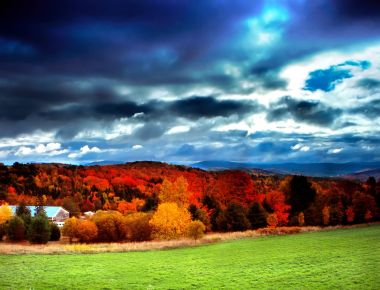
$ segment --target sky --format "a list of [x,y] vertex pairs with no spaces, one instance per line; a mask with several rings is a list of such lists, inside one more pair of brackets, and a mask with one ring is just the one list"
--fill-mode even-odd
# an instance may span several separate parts
[[30,1],[5,0],[0,3],[0,162],[8,164],[15,162],[58,162],[78,164],[108,160],[123,162],[139,160],[153,160],[177,163],[190,163],[205,160],[222,160],[267,163],[296,162],[347,162],[380,161],[380,2],[364,0],[276,0],[233,0],[167,0],[49,1]]

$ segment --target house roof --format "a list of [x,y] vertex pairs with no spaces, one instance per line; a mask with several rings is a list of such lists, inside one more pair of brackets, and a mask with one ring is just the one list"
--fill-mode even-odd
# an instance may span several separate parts
[[[51,218],[55,217],[58,214],[59,210],[63,210],[63,211],[67,212],[65,209],[59,206],[44,206],[44,209],[48,217]],[[37,206],[26,206],[28,207],[30,211],[32,216],[36,215],[35,214],[35,207]],[[12,210],[13,214],[15,214],[17,206],[9,206]]]

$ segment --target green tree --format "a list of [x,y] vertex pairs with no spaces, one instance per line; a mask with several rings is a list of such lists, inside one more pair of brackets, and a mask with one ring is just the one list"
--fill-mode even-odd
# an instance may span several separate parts
[[22,219],[24,223],[25,231],[25,237],[27,237],[29,233],[30,229],[30,226],[32,218],[30,209],[23,203],[19,203],[21,204],[16,208],[16,215]]
[[50,226],[51,233],[50,237],[50,241],[59,241],[61,236],[61,232],[59,228],[55,223],[51,223]]
[[20,206],[17,206],[16,211],[16,215],[20,217],[25,214],[27,215],[31,215],[30,209],[25,205],[26,204],[22,202],[18,205]]
[[36,243],[45,244],[49,241],[50,237],[50,226],[48,218],[43,214],[40,212],[39,214],[32,218],[32,221],[30,227],[29,237],[29,241],[32,243]]
[[13,216],[9,221],[7,227],[7,235],[10,241],[20,241],[25,239],[25,228],[23,220],[19,217],[17,216]]
[[41,214],[46,216],[46,212],[43,205],[37,205],[34,210],[35,212],[35,216],[39,215]]

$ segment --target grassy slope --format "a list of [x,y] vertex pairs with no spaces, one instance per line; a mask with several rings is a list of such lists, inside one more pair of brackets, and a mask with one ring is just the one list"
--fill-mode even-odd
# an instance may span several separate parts
[[198,247],[171,250],[121,253],[54,255],[18,255],[0,256],[0,289],[70,289],[135,289],[212,288],[245,289],[250,288],[269,289],[316,289],[320,288],[359,289],[380,289],[380,225],[365,228],[347,229],[325,232],[306,233],[297,235],[264,237],[256,239],[245,239]]

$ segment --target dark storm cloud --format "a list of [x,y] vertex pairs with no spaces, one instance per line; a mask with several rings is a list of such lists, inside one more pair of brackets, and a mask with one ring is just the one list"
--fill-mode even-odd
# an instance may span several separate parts
[[[275,1],[268,0],[250,1],[242,0],[230,1],[114,0],[104,1],[39,1],[3,0],[0,6],[0,137],[16,137],[23,133],[44,132],[56,132],[58,141],[63,143],[83,132],[96,132],[95,137],[82,137],[83,147],[89,142],[98,142],[99,149],[109,146],[120,150],[140,143],[144,149],[124,153],[114,156],[110,150],[106,158],[131,158],[135,156],[162,160],[166,156],[199,159],[224,156],[228,159],[244,159],[250,156],[268,156],[273,152],[272,158],[286,159],[289,154],[296,154],[289,148],[295,144],[294,138],[303,139],[311,149],[316,141],[312,135],[297,134],[283,135],[277,132],[248,134],[246,130],[227,131],[214,131],[218,128],[241,121],[249,115],[267,111],[269,121],[291,119],[300,122],[324,126],[335,126],[334,121],[342,114],[353,114],[375,118],[378,113],[378,103],[374,102],[344,112],[317,101],[297,100],[290,97],[275,101],[267,110],[254,101],[233,100],[233,94],[251,94],[286,89],[288,83],[278,75],[288,64],[307,59],[318,52],[368,43],[379,38],[380,21],[378,4],[372,1],[335,0],[295,1],[291,0]],[[305,87],[311,90],[331,91],[336,83],[365,67],[364,63],[351,62],[311,74]],[[123,125],[137,126],[134,131],[105,142],[106,134],[118,135],[113,125],[124,118],[128,118]],[[362,79],[357,86],[370,90],[378,88],[378,81],[374,79]],[[166,134],[170,129],[182,125],[190,128],[188,132],[177,134]],[[270,35],[268,43],[259,43],[258,34]],[[351,144],[350,138],[342,138],[335,142]],[[359,135],[357,144],[362,145],[364,139]]]
[[[93,107],[92,109],[95,113],[102,111],[104,115],[112,115],[111,111],[114,110],[117,116],[122,111],[130,111],[135,109],[134,104],[130,102],[125,104],[107,105],[107,103],[117,102],[120,98],[110,87],[99,85],[89,89],[82,89],[77,86],[72,86],[72,81],[58,80],[54,79],[36,80],[31,79],[25,80],[15,80],[0,87],[0,102],[3,104],[0,107],[0,119],[7,120],[23,120],[33,115],[43,115],[44,117],[56,119],[68,117],[75,116],[79,117],[86,115],[86,110],[81,103],[85,103]],[[58,107],[62,107],[59,109],[53,109]]]
[[273,121],[282,120],[286,119],[291,118],[297,121],[322,126],[329,126],[333,124],[336,119],[342,114],[342,110],[330,107],[318,101],[311,101],[297,100],[288,96],[284,97],[276,103],[272,104],[267,115],[268,121]]
[[373,0],[355,1],[357,0],[338,0],[331,3],[335,9],[335,13],[341,17],[350,20],[364,20],[373,19],[379,21],[380,13],[380,5],[379,1]]
[[212,97],[203,97],[195,96],[182,100],[176,101],[169,105],[169,110],[179,116],[191,119],[220,117],[226,117],[230,116],[234,114],[239,115],[243,115],[249,113],[255,113],[260,108],[256,103],[243,101],[225,100],[217,100]]
[[[30,70],[69,74],[74,75],[106,75],[116,78],[121,78],[128,82],[140,84],[149,81],[153,84],[174,82],[187,83],[193,81],[189,73],[183,73],[198,62],[202,65],[210,52],[224,41],[233,31],[235,22],[259,10],[262,1],[257,1],[253,4],[246,1],[236,1],[231,6],[227,2],[205,1],[200,2],[186,1],[127,1],[111,0],[106,3],[90,1],[69,1],[51,4],[51,1],[40,1],[31,5],[21,5],[22,1],[6,1],[0,11],[0,35],[9,41],[26,43],[35,49],[37,53],[27,66],[23,65],[22,60],[8,63],[6,58],[1,59],[6,67],[15,72]],[[162,71],[155,76],[149,75],[158,70]],[[208,11],[212,11],[211,18]]]
[[283,79],[278,76],[280,68],[286,63],[280,60],[271,59],[270,62],[266,61],[259,62],[254,65],[250,72],[254,80],[258,80],[263,89],[270,90],[284,88],[287,86],[287,81]]
[[157,138],[163,135],[166,130],[166,126],[160,123],[152,122],[148,122],[150,123],[145,123],[143,127],[136,130],[134,134],[134,136],[141,140],[148,140]]
[[356,85],[363,88],[370,90],[380,88],[380,80],[371,78],[364,78],[357,81]]
[[[57,130],[60,137],[65,138],[71,138],[84,129],[95,128],[96,122],[106,128],[114,121],[123,118],[130,118],[136,114],[143,113],[140,117],[131,121],[132,123],[149,122],[136,133],[140,139],[148,139],[162,135],[169,126],[174,126],[176,118],[180,117],[195,120],[202,118],[228,117],[235,115],[241,118],[247,114],[257,112],[261,107],[254,101],[217,100],[214,96],[196,96],[168,102],[157,100],[141,103],[133,96],[121,96],[108,86],[97,86],[83,89],[69,82],[58,82],[54,79],[46,83],[42,82],[21,81],[2,86],[0,92],[0,100],[2,104],[0,108],[0,118],[3,122],[0,126],[0,137],[12,136],[37,130]],[[14,123],[13,130],[8,130],[10,121]],[[160,126],[154,125],[154,122],[160,122]],[[132,100],[122,100],[128,97]]]
[[369,119],[375,119],[380,117],[380,100],[374,100],[372,101],[367,103],[363,105],[356,108],[350,110],[349,112],[355,114],[359,114]]

